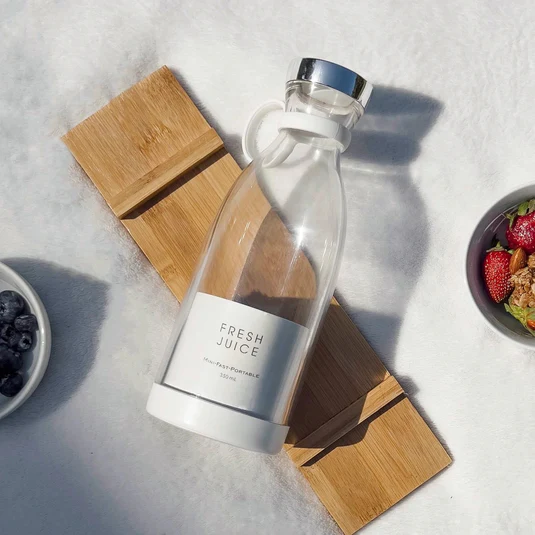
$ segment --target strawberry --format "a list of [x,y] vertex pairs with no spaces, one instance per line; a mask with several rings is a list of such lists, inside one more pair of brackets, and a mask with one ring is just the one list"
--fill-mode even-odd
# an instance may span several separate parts
[[535,253],[535,199],[520,204],[517,210],[509,214],[505,214],[509,221],[509,226],[506,231],[506,238],[510,249],[514,249],[523,248],[529,254]]
[[499,243],[495,247],[488,250],[484,260],[483,269],[484,278],[487,289],[492,299],[497,303],[502,301],[512,292],[512,286],[510,280],[510,272],[509,267],[511,255],[508,251],[504,250]]

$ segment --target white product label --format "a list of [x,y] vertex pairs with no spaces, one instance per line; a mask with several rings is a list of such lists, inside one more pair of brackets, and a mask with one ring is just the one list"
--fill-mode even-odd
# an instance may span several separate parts
[[308,329],[298,324],[245,305],[203,293],[197,293],[187,319],[182,330],[164,379],[166,384],[216,402],[249,411],[261,417],[275,421],[284,413],[288,399],[295,385],[296,375],[300,370]]

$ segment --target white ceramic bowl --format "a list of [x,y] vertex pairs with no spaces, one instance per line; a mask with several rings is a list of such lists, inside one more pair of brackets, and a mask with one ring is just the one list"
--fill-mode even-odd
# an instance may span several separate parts
[[505,311],[503,303],[497,304],[492,301],[488,294],[483,280],[482,267],[486,251],[491,247],[492,240],[495,234],[504,244],[505,240],[504,234],[509,221],[502,215],[526,200],[535,198],[535,185],[527,185],[512,192],[493,205],[483,216],[474,231],[468,246],[466,262],[466,275],[469,288],[476,305],[491,327],[500,334],[524,346],[535,349],[535,338],[515,319]]
[[38,323],[38,330],[33,334],[34,342],[30,350],[22,354],[24,363],[21,371],[24,378],[24,385],[21,391],[15,396],[11,398],[0,395],[0,420],[19,408],[33,393],[41,381],[48,365],[51,347],[51,334],[49,320],[43,304],[35,291],[20,275],[4,264],[0,262],[0,292],[6,290],[15,290],[23,296],[30,312],[36,316]]

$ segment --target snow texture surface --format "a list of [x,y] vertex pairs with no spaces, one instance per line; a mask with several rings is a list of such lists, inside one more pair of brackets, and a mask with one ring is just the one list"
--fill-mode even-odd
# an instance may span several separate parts
[[535,18],[532,1],[418,0],[411,2],[360,0],[217,1],[123,0],[0,0],[0,46],[0,258],[25,276],[41,295],[52,321],[53,349],[50,366],[41,386],[22,408],[0,423],[0,511],[2,535],[75,535],[336,534],[339,529],[284,453],[270,458],[238,450],[170,427],[145,413],[146,399],[179,305],[62,144],[59,136],[164,63],[171,67],[241,164],[240,136],[249,113],[268,98],[282,98],[287,63],[296,56],[322,57],[354,68],[377,85],[371,103],[342,162],[349,212],[348,241],[337,291],[348,311],[454,457],[454,465],[362,530],[368,535],[446,535],[533,534],[535,527],[535,354],[505,341],[487,327],[472,303],[464,283],[463,264],[468,238],[480,215],[495,201],[515,187],[535,181],[535,68],[533,50]]

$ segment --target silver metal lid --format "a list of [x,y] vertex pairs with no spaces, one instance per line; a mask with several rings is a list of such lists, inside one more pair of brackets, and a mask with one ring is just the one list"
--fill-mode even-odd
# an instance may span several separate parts
[[288,82],[293,81],[307,81],[321,84],[341,92],[353,98],[365,108],[369,100],[373,89],[373,85],[358,74],[340,65],[324,60],[312,58],[297,58],[291,62],[288,71]]

